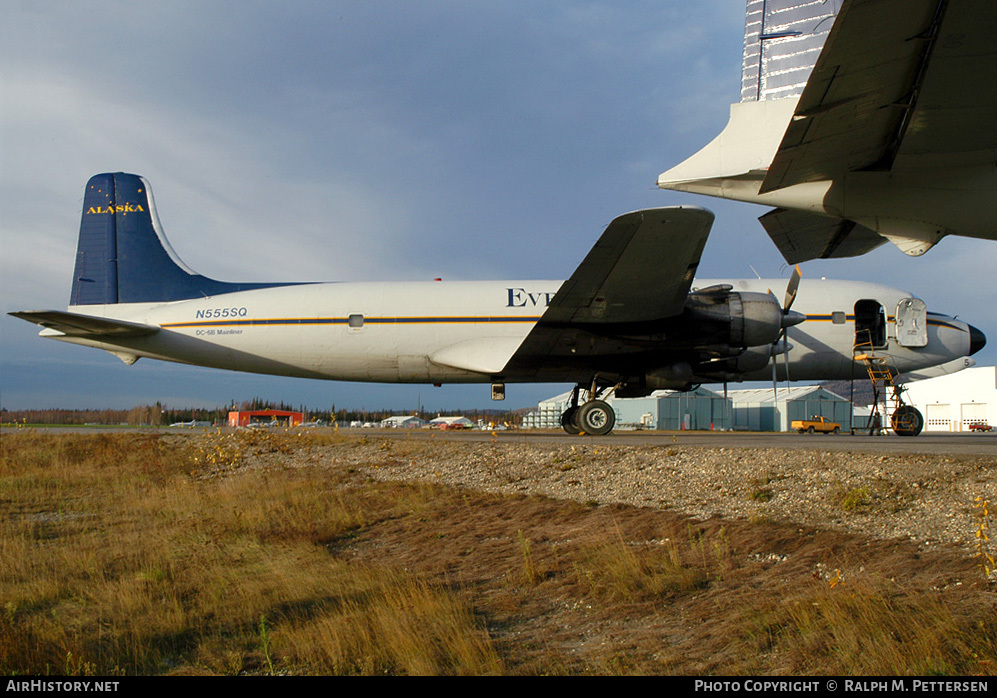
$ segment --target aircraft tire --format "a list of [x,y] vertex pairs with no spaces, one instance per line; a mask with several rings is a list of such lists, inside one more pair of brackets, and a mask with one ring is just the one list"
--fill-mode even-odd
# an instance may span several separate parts
[[583,433],[599,436],[610,433],[615,425],[615,412],[609,404],[601,400],[590,400],[579,407],[577,423]]
[[899,436],[916,436],[921,433],[924,425],[923,417],[917,409],[909,405],[903,405],[894,412],[891,418],[891,425],[895,433]]
[[562,414],[560,419],[562,428],[570,435],[577,435],[581,433],[581,428],[578,422],[578,416],[579,408],[577,407],[570,407],[564,412]]

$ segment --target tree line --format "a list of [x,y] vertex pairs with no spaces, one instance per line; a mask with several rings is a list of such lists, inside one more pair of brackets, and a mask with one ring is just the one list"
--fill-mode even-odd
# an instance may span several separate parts
[[[305,421],[318,421],[348,425],[353,422],[378,422],[390,416],[414,414],[413,410],[377,410],[337,408],[334,404],[327,410],[309,408],[303,405],[295,407],[285,402],[255,398],[239,402],[233,401],[228,405],[212,408],[170,408],[158,402],[152,405],[135,406],[129,409],[69,409],[59,408],[10,410],[4,407],[0,412],[0,424],[105,425],[162,426],[178,423],[205,422],[222,426],[226,424],[229,411],[281,410],[303,412]],[[427,421],[441,414],[465,416],[474,421],[515,424],[519,421],[516,414],[508,411],[474,409],[437,412],[421,411],[416,415]]]

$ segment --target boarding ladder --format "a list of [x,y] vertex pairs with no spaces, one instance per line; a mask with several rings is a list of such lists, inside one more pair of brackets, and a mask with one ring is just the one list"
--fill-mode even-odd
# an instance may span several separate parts
[[857,337],[853,349],[853,360],[863,365],[872,384],[873,396],[872,409],[865,427],[870,435],[884,434],[888,418],[895,431],[899,431],[909,427],[904,421],[906,417],[906,410],[901,409],[905,405],[902,395],[903,386],[895,382],[899,372],[888,361],[888,357],[876,353],[871,337]]

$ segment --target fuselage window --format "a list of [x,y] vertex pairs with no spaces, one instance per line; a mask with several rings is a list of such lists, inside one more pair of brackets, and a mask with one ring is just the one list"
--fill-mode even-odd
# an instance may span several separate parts
[[864,299],[856,302],[855,307],[855,345],[877,348],[885,347],[887,342],[886,317],[882,306],[877,300]]
[[348,321],[348,326],[351,328],[359,328],[363,327],[364,321],[364,316],[361,314],[350,314]]
[[834,311],[831,317],[832,323],[838,325],[845,324],[846,320],[846,313],[842,311]]

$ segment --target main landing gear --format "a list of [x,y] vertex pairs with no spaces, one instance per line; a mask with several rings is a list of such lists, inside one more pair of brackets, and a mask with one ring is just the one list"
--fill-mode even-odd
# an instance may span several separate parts
[[610,433],[615,425],[615,413],[611,405],[601,398],[607,397],[615,390],[615,386],[600,394],[593,380],[593,388],[587,392],[591,398],[579,405],[578,403],[581,387],[577,386],[573,389],[571,397],[571,404],[561,416],[561,425],[568,434],[576,435],[580,434],[603,435]]

